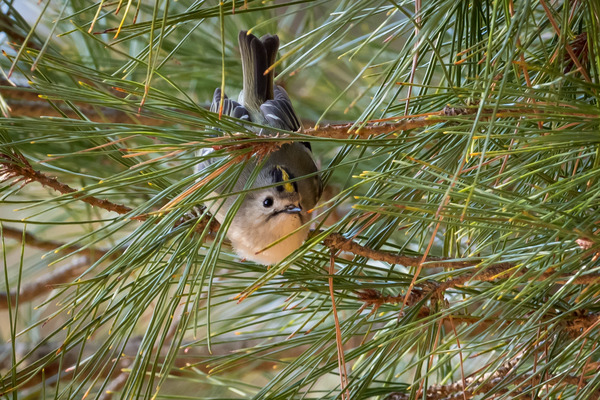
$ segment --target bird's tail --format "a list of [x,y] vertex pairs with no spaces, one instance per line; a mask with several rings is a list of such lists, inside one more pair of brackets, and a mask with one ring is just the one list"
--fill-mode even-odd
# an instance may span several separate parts
[[246,31],[239,32],[239,43],[241,55],[243,71],[243,103],[245,107],[253,111],[260,109],[260,105],[269,100],[274,98],[274,70],[265,75],[268,68],[275,62],[279,45],[279,38],[275,35],[266,35],[260,38],[260,39]]

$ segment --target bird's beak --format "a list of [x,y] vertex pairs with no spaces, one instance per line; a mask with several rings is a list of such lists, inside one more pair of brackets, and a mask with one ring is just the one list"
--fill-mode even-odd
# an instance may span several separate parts
[[287,206],[286,206],[283,211],[290,214],[299,213],[301,213],[302,209],[301,207],[296,205],[291,204]]

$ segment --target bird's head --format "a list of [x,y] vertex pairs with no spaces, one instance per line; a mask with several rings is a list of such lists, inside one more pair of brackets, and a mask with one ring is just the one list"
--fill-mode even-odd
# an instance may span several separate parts
[[[247,194],[230,227],[228,235],[236,252],[244,258],[264,264],[275,264],[301,246],[307,235],[308,227],[298,229],[309,220],[307,211],[302,208],[300,195],[296,182],[290,181],[294,178],[284,166],[276,165],[264,169],[256,179],[255,186],[262,187]],[[269,245],[285,237],[287,238],[272,246]]]

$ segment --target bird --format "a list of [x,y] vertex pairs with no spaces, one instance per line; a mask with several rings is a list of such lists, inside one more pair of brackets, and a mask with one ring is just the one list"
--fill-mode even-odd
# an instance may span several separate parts
[[[324,189],[318,168],[313,158],[311,146],[308,142],[290,142],[282,145],[266,157],[260,164],[260,170],[251,186],[251,191],[247,192],[229,226],[226,235],[236,253],[243,259],[266,265],[277,264],[301,246],[308,236],[310,211],[315,207]],[[274,82],[274,69],[270,67],[275,63],[280,42],[277,35],[268,34],[259,38],[247,31],[240,31],[238,38],[242,64],[243,86],[237,101],[229,98],[218,87],[214,93],[210,110],[242,120],[266,126],[262,129],[248,124],[247,128],[262,136],[276,136],[280,130],[302,132],[302,126],[285,89]],[[240,194],[222,197],[206,205],[219,223],[223,222]],[[260,161],[256,158],[248,162],[230,191],[238,192],[243,190]],[[197,173],[216,160],[209,158],[196,166]],[[220,197],[225,189],[222,185],[216,192]],[[202,149],[200,154],[204,156],[213,149]]]

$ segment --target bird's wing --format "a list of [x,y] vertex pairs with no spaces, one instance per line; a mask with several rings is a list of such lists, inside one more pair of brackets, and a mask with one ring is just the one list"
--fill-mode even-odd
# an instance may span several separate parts
[[[224,94],[222,114],[243,120],[252,121],[246,108],[236,101],[230,99]],[[209,111],[217,113],[219,112],[221,99],[221,89],[217,88],[214,93],[212,102]],[[212,158],[208,158],[195,166],[195,171],[197,172],[206,168],[216,161]],[[214,150],[211,148],[203,148],[197,152],[197,156],[201,157],[209,154]]]
[[[204,160],[204,161],[198,163],[194,166],[194,170],[196,173],[202,171],[207,168],[211,165],[216,161],[213,157],[209,157],[205,159]],[[213,148],[207,147],[206,148],[202,148],[197,151],[196,153],[196,157],[205,157],[207,156],[214,151]]]
[[[296,132],[298,131],[302,131],[302,126],[300,120],[294,110],[290,99],[286,91],[280,86],[276,85],[274,89],[274,99],[266,101],[260,108],[267,125],[272,126],[277,129],[283,129]],[[309,142],[299,142],[303,145],[312,151],[311,146]]]
[[[251,120],[250,115],[247,109],[239,103],[237,101],[229,99],[225,94],[224,96],[223,103],[223,107],[222,114],[227,115],[232,117],[250,121]],[[216,88],[214,93],[212,102],[210,107],[210,111],[213,112],[218,113],[220,109],[221,93],[221,88]]]
[[274,89],[274,99],[268,100],[260,106],[260,110],[266,121],[266,124],[278,129],[283,129],[291,131],[298,131],[302,128],[300,121],[293,108],[287,92],[280,86],[276,85]]

